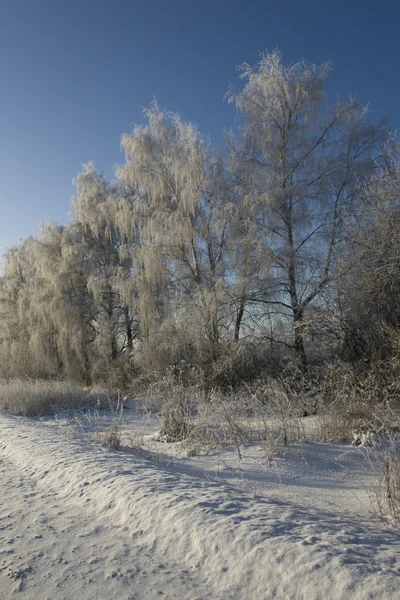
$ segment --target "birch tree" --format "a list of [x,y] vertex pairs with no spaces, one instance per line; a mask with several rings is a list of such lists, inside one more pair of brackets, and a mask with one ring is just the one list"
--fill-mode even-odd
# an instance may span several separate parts
[[265,251],[271,263],[274,277],[273,287],[261,288],[251,297],[254,302],[278,306],[284,318],[290,318],[293,325],[293,345],[300,364],[305,370],[307,363],[305,344],[305,314],[308,306],[319,299],[321,293],[334,278],[335,251],[340,240],[340,232],[345,212],[349,209],[357,182],[373,173],[377,152],[376,148],[385,135],[383,123],[376,126],[367,119],[367,109],[352,98],[329,107],[324,90],[324,82],[330,70],[329,62],[319,66],[302,61],[286,67],[279,52],[262,55],[260,62],[254,68],[245,63],[239,67],[245,84],[242,90],[228,89],[228,100],[235,103],[245,119],[242,134],[243,153],[247,168],[247,187],[251,190],[252,200]]

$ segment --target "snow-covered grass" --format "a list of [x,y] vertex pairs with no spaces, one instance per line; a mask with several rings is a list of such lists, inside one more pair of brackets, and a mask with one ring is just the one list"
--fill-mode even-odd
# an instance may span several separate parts
[[[390,513],[382,494],[386,493],[381,482],[382,467],[388,446],[356,447],[339,439],[322,443],[318,441],[320,421],[318,416],[304,417],[285,417],[284,422],[274,412],[268,416],[268,411],[248,414],[234,403],[223,406],[211,402],[201,405],[197,414],[185,415],[188,434],[182,441],[173,441],[163,433],[163,413],[150,413],[145,401],[128,399],[119,411],[81,411],[69,416],[62,412],[54,419],[45,420],[46,425],[59,427],[63,434],[89,441],[98,441],[108,446],[139,455],[158,464],[171,466],[179,472],[190,472],[208,480],[228,482],[255,497],[272,496],[278,499],[283,492],[288,498],[323,508],[328,506],[351,512],[357,515],[377,514],[386,515]],[[377,495],[379,489],[381,508],[377,510]]]
[[[177,416],[187,424],[184,437],[174,442],[163,430],[165,414],[148,410],[159,405],[156,400],[126,398],[123,403],[103,409],[58,410],[39,419],[0,415],[0,473],[7,479],[0,515],[0,527],[9,528],[12,554],[7,545],[0,571],[0,586],[8,600],[17,588],[22,592],[21,598],[62,598],[143,600],[162,597],[185,599],[312,599],[397,600],[400,580],[400,533],[390,518],[386,484],[390,480],[392,497],[398,481],[391,462],[387,482],[380,475],[388,453],[398,445],[354,446],[342,440],[319,442],[319,416],[303,417],[284,397],[278,405],[238,397],[223,398],[214,393],[207,401]],[[12,517],[16,514],[27,515],[18,526]],[[13,509],[5,500],[10,496]]]

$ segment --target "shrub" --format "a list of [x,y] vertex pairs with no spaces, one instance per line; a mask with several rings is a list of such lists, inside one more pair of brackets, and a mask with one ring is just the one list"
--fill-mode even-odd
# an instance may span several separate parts
[[138,376],[138,371],[133,362],[126,354],[111,361],[106,359],[98,360],[94,365],[92,369],[92,380],[102,387],[106,387],[115,390],[121,390],[124,394],[131,390],[131,383],[134,378]]
[[157,383],[153,384],[149,387],[148,393],[150,401],[154,405],[157,398],[161,405],[162,423],[160,434],[160,440],[167,442],[171,442],[182,441],[187,438],[191,429],[191,414],[196,410],[201,392],[200,388],[191,386],[184,385],[179,379],[174,371],[170,370],[169,374]]
[[212,363],[203,365],[202,375],[203,379],[202,384],[209,389],[219,389],[226,392],[240,388],[245,383],[253,382],[263,376],[270,376],[276,373],[281,368],[277,359],[272,357],[270,351],[262,344],[254,344],[243,342],[232,342],[221,346],[219,355]]
[[151,338],[142,343],[139,350],[135,356],[135,374],[140,375],[142,380],[148,383],[160,382],[176,368],[179,368],[181,364],[190,365],[188,364],[199,363],[199,358],[190,338],[184,332],[176,330],[171,324],[167,322],[162,325],[158,331],[154,331]]
[[337,362],[328,366],[318,382],[322,405],[318,418],[318,437],[323,440],[333,439],[356,440],[372,431],[378,431],[382,432],[387,429],[393,417],[392,409],[398,401],[400,389],[393,370],[393,361],[389,361],[386,365],[380,361],[375,363],[367,370],[365,366],[357,369],[344,363]]

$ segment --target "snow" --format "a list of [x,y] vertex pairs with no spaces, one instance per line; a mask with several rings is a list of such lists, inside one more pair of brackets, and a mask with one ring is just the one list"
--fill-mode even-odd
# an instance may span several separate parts
[[400,586],[400,532],[370,514],[371,478],[365,458],[367,450],[336,443],[305,443],[268,458],[261,443],[242,447],[242,461],[233,450],[191,453],[180,444],[161,444],[155,434],[160,422],[155,418],[142,418],[140,411],[130,410],[123,426],[129,431],[135,426],[142,445],[139,452],[117,452],[92,441],[85,435],[72,438],[65,434],[67,422],[63,419],[43,421],[0,414],[0,587],[2,600],[17,597],[24,599],[143,600],[156,598],[202,600],[242,599],[331,600],[398,599]]

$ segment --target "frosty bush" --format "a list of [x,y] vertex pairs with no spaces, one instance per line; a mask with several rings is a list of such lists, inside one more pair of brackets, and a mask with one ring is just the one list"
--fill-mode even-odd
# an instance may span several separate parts
[[178,375],[178,378],[172,369],[167,376],[149,387],[149,396],[152,404],[154,404],[154,399],[158,398],[161,406],[162,424],[160,432],[160,440],[166,442],[174,442],[186,440],[192,428],[192,416],[199,402],[199,395],[201,395],[201,390],[197,387],[189,386],[185,386]]

